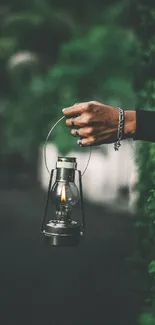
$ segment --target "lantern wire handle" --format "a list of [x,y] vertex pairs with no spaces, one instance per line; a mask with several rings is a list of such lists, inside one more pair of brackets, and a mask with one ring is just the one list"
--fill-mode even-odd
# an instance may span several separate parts
[[[49,174],[51,174],[51,172],[49,170],[47,163],[47,158],[46,154],[47,142],[52,132],[57,125],[61,120],[65,118],[65,116],[62,117],[53,125],[48,134],[45,141],[43,149],[44,156],[44,160],[46,168]],[[88,159],[87,164],[81,176],[83,177],[88,167],[90,160],[92,152],[92,150],[90,146],[90,151]]]

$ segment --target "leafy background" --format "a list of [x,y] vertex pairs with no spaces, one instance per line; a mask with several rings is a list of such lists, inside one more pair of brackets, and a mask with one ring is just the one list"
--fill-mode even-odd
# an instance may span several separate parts
[[[62,108],[80,101],[97,100],[111,105],[120,106],[126,109],[154,109],[155,103],[155,8],[150,0],[131,1],[125,0],[111,1],[90,0],[81,2],[56,0],[34,0],[23,2],[16,0],[1,0],[0,9],[0,85],[1,140],[0,144],[1,154],[10,157],[15,154],[20,155],[35,164],[38,148],[45,138],[48,131],[53,124],[61,115]],[[154,185],[155,148],[154,144],[140,143],[137,148],[137,163],[139,167],[139,180],[137,187],[140,195],[138,203],[140,218],[135,221],[137,245],[133,259],[138,279],[141,305],[140,325],[155,325],[155,300],[154,296],[155,276],[155,222]],[[66,153],[70,149],[75,147],[75,142],[71,137],[64,124],[60,123],[52,139],[62,153]]]
[[[127,6],[127,2],[119,2],[114,5],[105,2],[104,7],[98,0],[96,4],[90,3],[89,8],[82,6],[82,12],[75,3],[65,2],[65,7],[62,2],[46,1],[29,1],[25,6],[19,6],[18,2],[14,1],[7,5],[1,6],[1,32],[0,47],[1,73],[5,75],[5,83],[2,90],[4,101],[3,115],[6,122],[6,126],[4,131],[7,142],[7,151],[17,150],[21,151],[23,147],[28,152],[33,151],[44,138],[53,121],[60,117],[62,108],[76,102],[94,99],[121,106],[125,108],[132,108],[134,104],[134,94],[132,88],[132,70],[136,45],[135,37],[131,28],[124,23],[124,12]],[[22,51],[29,51],[36,54],[36,58],[26,60],[18,66],[8,63],[9,57]],[[60,132],[56,132],[54,141],[61,151],[66,151],[71,140],[64,127],[64,142],[61,141]],[[82,18],[77,11],[84,13]]]

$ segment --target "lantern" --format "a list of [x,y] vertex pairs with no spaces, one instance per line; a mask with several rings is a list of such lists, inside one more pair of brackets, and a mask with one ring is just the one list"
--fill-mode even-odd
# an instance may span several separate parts
[[[84,235],[84,211],[83,204],[82,183],[81,172],[77,169],[77,165],[76,158],[70,157],[58,157],[56,164],[56,169],[52,169],[50,174],[50,178],[46,202],[44,216],[42,224],[41,231],[43,237],[46,241],[54,246],[75,246],[79,243],[80,237]],[[80,218],[77,220],[75,220],[74,215],[75,208],[77,205],[79,208],[78,213],[80,213]],[[49,213],[50,200],[54,209],[54,219],[51,218],[51,213]],[[78,177],[78,187],[75,182],[76,173]]]

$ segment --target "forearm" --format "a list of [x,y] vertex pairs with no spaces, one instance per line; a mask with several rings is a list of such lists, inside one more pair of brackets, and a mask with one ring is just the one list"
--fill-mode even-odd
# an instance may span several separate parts
[[150,111],[138,110],[136,111],[125,111],[125,115],[124,134],[125,138],[128,138],[133,137],[134,140],[140,140],[144,141],[155,142],[155,111]]

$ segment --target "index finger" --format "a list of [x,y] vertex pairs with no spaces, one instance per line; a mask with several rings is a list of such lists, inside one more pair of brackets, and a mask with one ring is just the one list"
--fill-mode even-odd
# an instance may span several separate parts
[[75,117],[81,114],[86,110],[87,104],[88,103],[78,103],[80,104],[76,104],[74,105],[63,109],[62,111],[65,117]]

